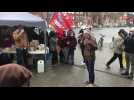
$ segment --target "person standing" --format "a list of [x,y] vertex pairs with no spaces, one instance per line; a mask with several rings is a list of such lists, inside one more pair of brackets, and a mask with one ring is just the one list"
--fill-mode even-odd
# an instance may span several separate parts
[[26,67],[28,66],[27,58],[28,52],[27,51],[29,44],[28,37],[26,32],[22,26],[18,26],[16,30],[12,33],[14,41],[15,41],[16,49],[17,63],[17,64],[22,65]]
[[74,65],[74,51],[76,48],[77,43],[77,39],[75,37],[75,33],[71,30],[69,30],[67,34],[67,36],[65,40],[66,50],[66,54],[65,63],[68,64]]
[[[110,64],[114,62],[117,58],[119,58],[120,68],[122,71],[123,69],[123,64],[122,59],[123,61],[122,57],[123,49],[123,42],[124,42],[123,38],[119,37],[116,38],[115,37],[113,42],[114,48],[113,46],[114,50],[114,54],[112,58],[108,61],[106,65],[108,69],[110,68]],[[119,34],[119,33],[118,32],[118,34]]]
[[[84,59],[84,55],[83,48],[84,50],[83,40],[82,42],[83,38],[82,40],[84,32],[82,28],[79,32],[80,35],[78,37],[78,42],[80,46],[81,52],[83,58]],[[83,64],[84,63],[86,62],[83,60]]]
[[95,77],[94,67],[95,63],[95,57],[96,59],[95,54],[95,50],[97,50],[97,45],[96,40],[92,35],[91,37],[90,33],[86,33],[88,32],[84,33],[83,39],[84,49],[84,56],[85,64],[86,64],[89,76],[89,81],[85,82],[89,84],[87,85],[94,85]]
[[[128,37],[127,35],[125,39],[124,37],[125,41],[124,39],[125,51],[126,65],[126,70],[123,74],[122,72],[122,75],[128,75],[128,78],[133,79],[134,69],[134,29],[131,29],[129,35],[128,33]],[[120,35],[125,37],[126,36],[122,33],[120,33]],[[130,65],[131,65],[131,69],[130,69]],[[130,72],[129,74],[129,69],[130,71]]]
[[57,50],[56,46],[57,48],[57,43],[56,32],[55,31],[51,31],[49,34],[49,47],[52,57],[51,56],[52,61],[51,59],[52,65],[56,65],[58,62],[58,57]]
[[63,36],[59,37],[57,42],[59,49],[60,47],[59,54],[59,59],[60,63],[64,63],[65,61],[64,49],[65,45],[65,33],[63,33]]

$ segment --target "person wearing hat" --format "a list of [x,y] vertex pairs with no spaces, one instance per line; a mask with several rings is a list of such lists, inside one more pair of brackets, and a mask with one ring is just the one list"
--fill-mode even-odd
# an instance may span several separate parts
[[[126,37],[125,39],[124,37],[124,43],[125,47],[124,51],[125,50],[126,65],[126,70],[123,74],[122,72],[122,75],[128,75],[128,78],[133,79],[134,69],[134,28],[132,28],[129,33]],[[131,66],[131,71],[130,68],[130,64]],[[130,69],[130,74],[129,72]]]
[[88,71],[89,77],[89,81],[86,81],[86,85],[87,83],[89,87],[89,85],[94,85],[95,77],[94,69],[95,61],[95,57],[96,59],[95,54],[96,49],[97,51],[97,44],[96,40],[92,35],[91,37],[90,33],[84,33],[83,39],[84,49],[84,58],[86,66]]

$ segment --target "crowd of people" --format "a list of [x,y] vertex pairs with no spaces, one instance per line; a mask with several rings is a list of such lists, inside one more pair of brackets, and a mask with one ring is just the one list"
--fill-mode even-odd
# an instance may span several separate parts
[[[91,33],[91,29],[80,29],[79,33],[78,40],[77,40],[75,32],[71,29],[67,31],[64,31],[63,34],[59,34],[54,30],[51,29],[49,33],[47,33],[47,45],[49,49],[49,53],[46,56],[46,62],[50,62],[52,66],[55,66],[60,63],[63,64],[74,65],[74,56],[77,44],[81,45],[80,46],[81,52],[83,58],[83,62],[87,68],[88,73],[89,77],[88,81],[86,81],[87,86],[91,85],[93,86],[95,82],[95,71],[94,71],[96,56],[95,52],[98,48],[97,41],[96,43],[96,39]],[[131,79],[133,78],[134,70],[134,58],[133,60],[134,54],[134,29],[131,29],[129,33],[123,29],[120,29],[118,33],[118,37],[113,39],[113,44],[114,52],[112,58],[106,63],[106,67],[110,70],[110,66],[118,57],[119,59],[120,68],[122,71],[126,70],[125,71],[126,72],[122,72],[122,75],[126,75]],[[28,69],[29,69],[27,62],[27,51],[29,47],[29,43],[27,34],[26,33],[26,32],[22,26],[18,26],[11,34],[12,37],[14,41],[16,48],[17,64],[10,64],[6,65],[6,67],[1,67],[0,70],[2,70],[7,67],[8,68],[9,67],[17,69],[17,68],[22,70],[22,65],[23,67],[23,71],[24,71],[28,74],[22,76],[28,76],[24,79],[29,78],[31,78],[32,74],[31,73]],[[122,55],[124,51],[125,53],[125,57],[126,65],[123,65],[123,57]],[[2,83],[0,83],[0,84],[4,84]]]
[[65,31],[62,36],[57,35],[57,33],[53,30],[51,30],[48,37],[48,46],[50,51],[48,55],[47,56],[47,60],[50,60],[52,64],[53,65],[55,66],[56,64],[61,63],[73,65],[74,63],[74,52],[76,48],[77,42],[77,38],[76,40],[75,34],[73,30],[69,30],[66,34]]
[[94,38],[91,34],[91,29],[81,29],[79,32],[78,41],[77,40],[75,34],[73,30],[69,30],[66,32],[61,36],[57,36],[57,33],[55,31],[51,30],[49,34],[49,41],[48,46],[50,50],[50,52],[47,56],[47,60],[51,60],[52,65],[58,64],[58,62],[65,64],[74,65],[74,52],[76,48],[78,42],[78,44],[80,45],[82,56],[84,60],[84,61],[82,62],[86,64],[89,75],[89,80],[85,82],[87,83],[85,84],[89,84],[93,85],[94,84],[95,76],[94,70],[95,60],[96,56],[95,58],[95,52],[97,49],[97,43],[95,37]]

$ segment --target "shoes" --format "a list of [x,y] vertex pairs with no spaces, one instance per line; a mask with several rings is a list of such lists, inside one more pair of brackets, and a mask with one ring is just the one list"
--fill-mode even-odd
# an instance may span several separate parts
[[85,61],[84,63],[82,60],[81,65],[85,65]]
[[121,67],[120,70],[120,72],[123,72],[124,70],[125,69]]
[[91,83],[88,81],[85,82],[86,86],[87,85]]
[[121,74],[122,75],[129,75],[129,73],[127,71]]
[[107,63],[106,65],[107,69],[110,69],[110,67]]
[[85,87],[95,87],[94,84],[89,84]]
[[133,74],[131,73],[128,77],[128,79],[133,79]]
[[120,67],[120,70],[124,70],[124,68],[122,67]]

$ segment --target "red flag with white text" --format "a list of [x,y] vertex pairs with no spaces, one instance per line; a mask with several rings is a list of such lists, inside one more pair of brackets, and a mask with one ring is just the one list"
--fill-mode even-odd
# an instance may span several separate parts
[[53,27],[55,31],[56,31],[58,36],[62,36],[63,35],[63,31],[66,30],[72,29],[73,24],[73,20],[71,15],[62,13],[63,12],[55,12],[50,20],[49,25],[49,26]]

